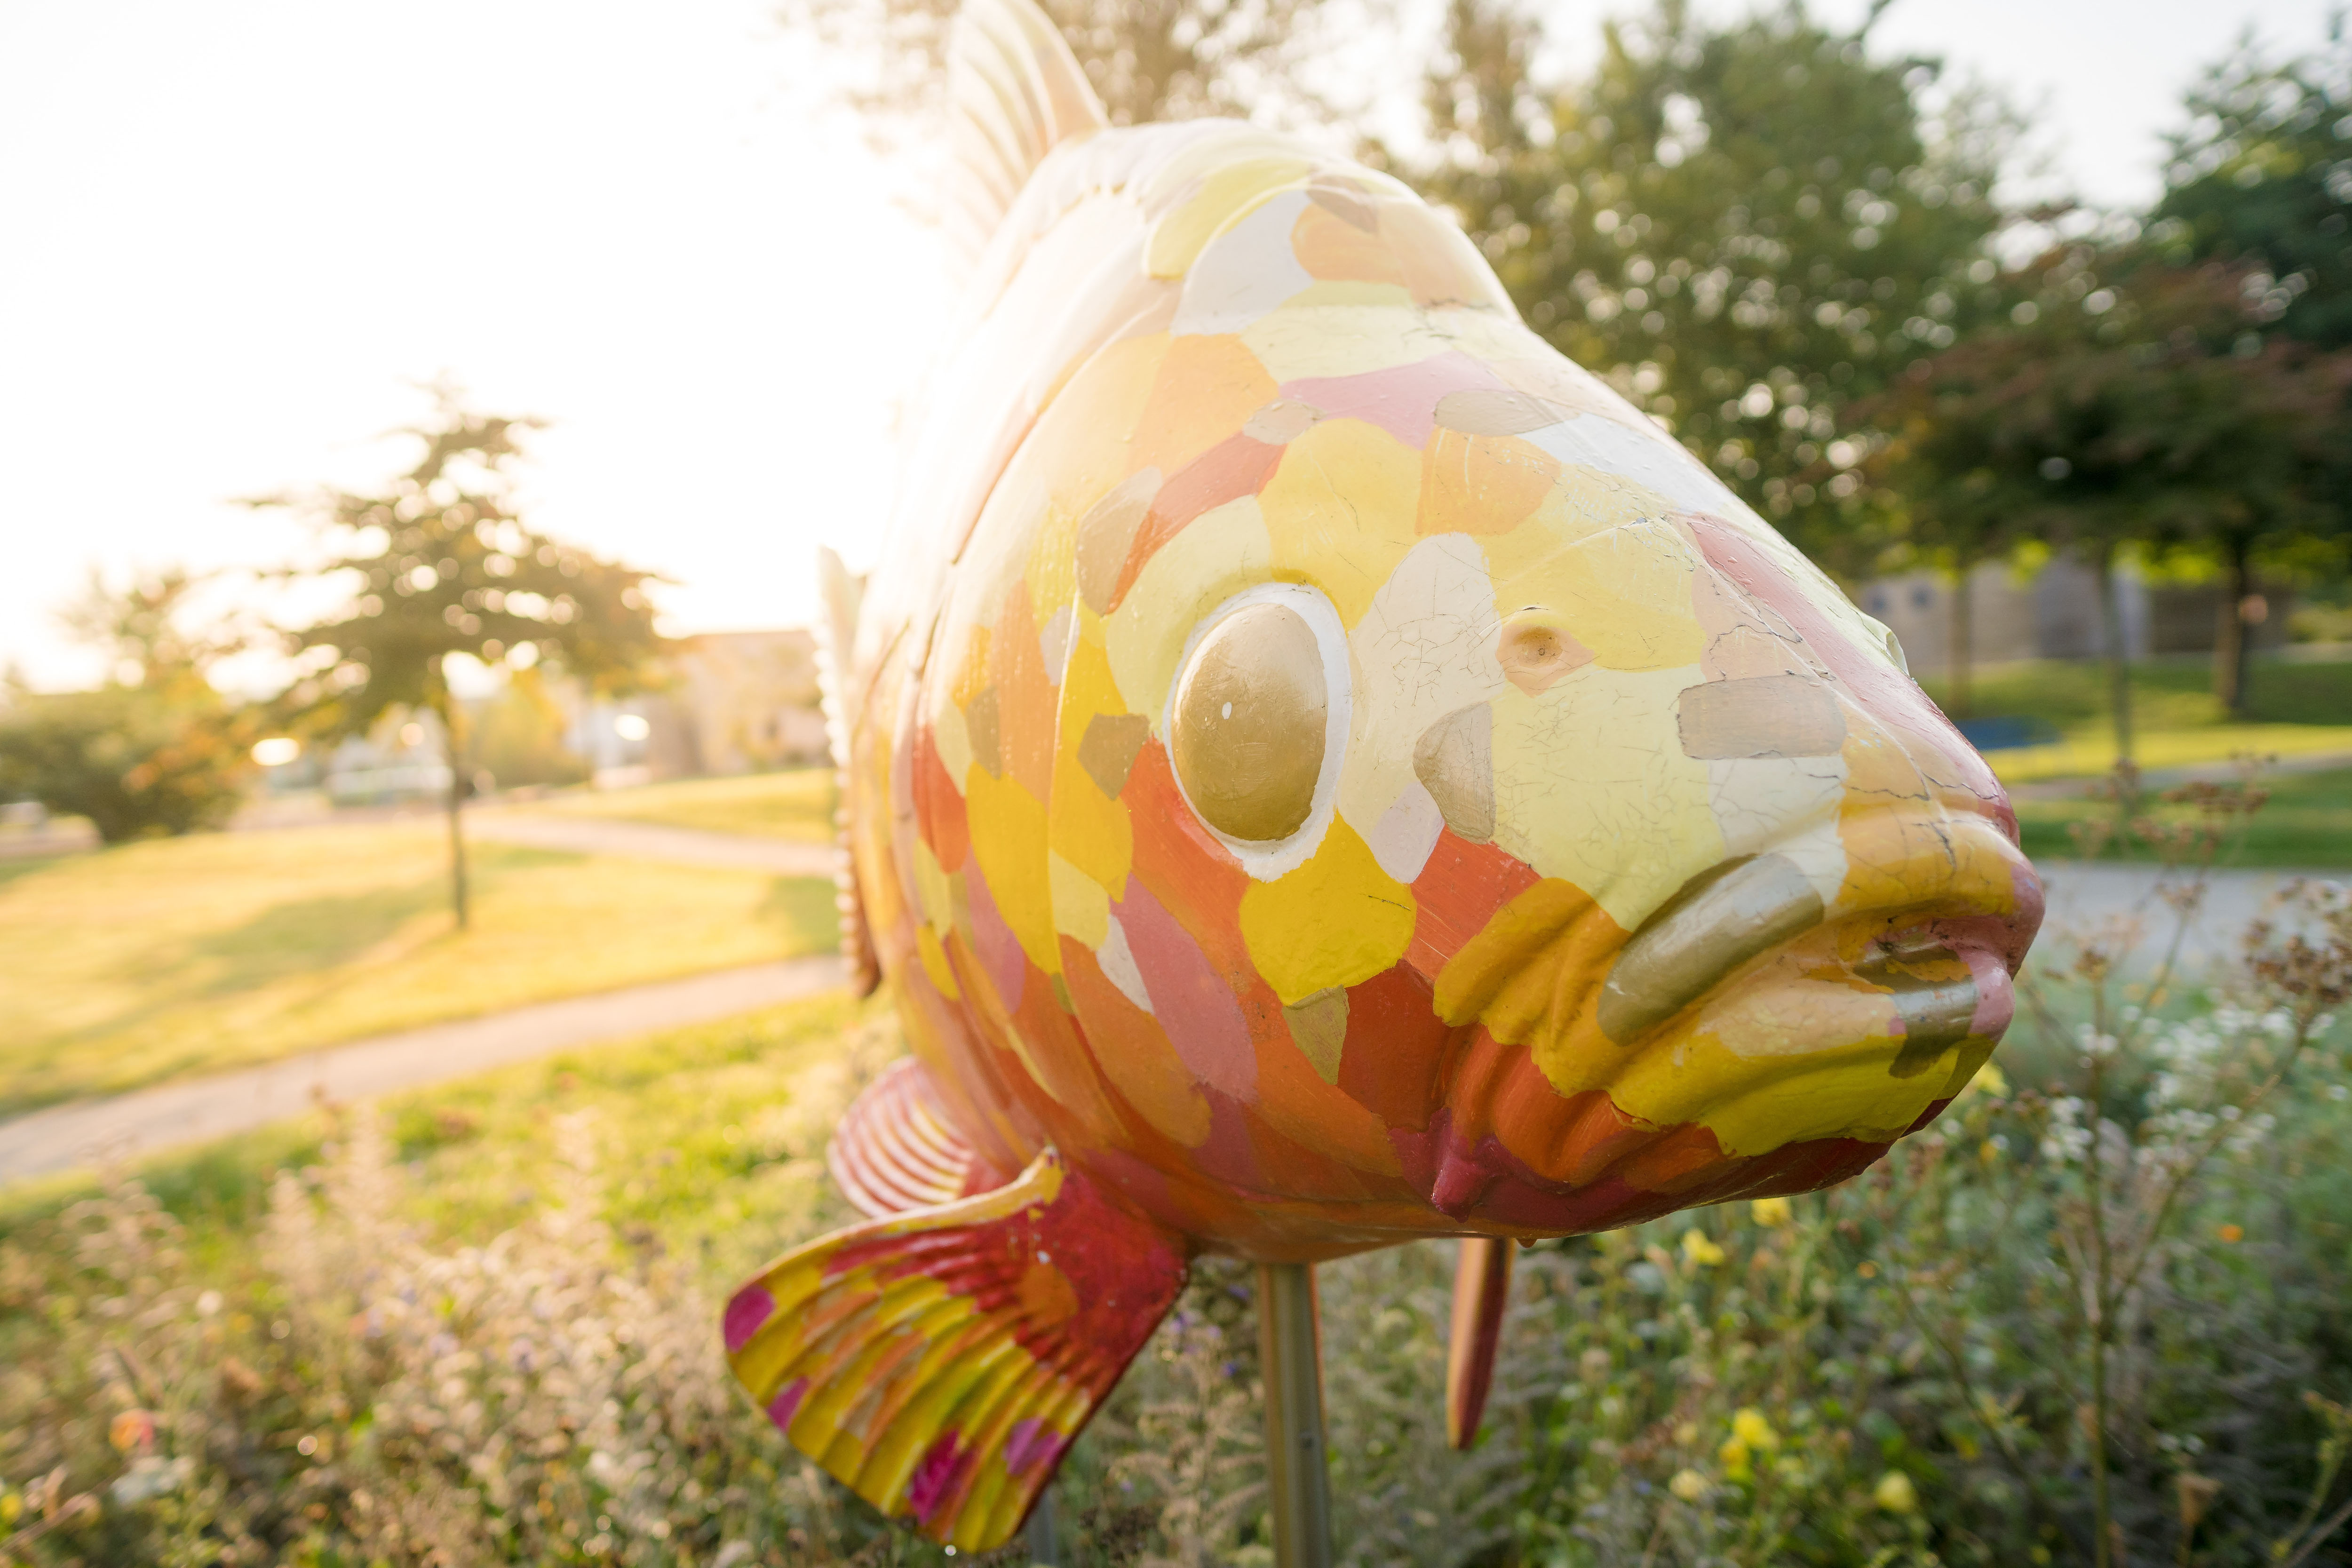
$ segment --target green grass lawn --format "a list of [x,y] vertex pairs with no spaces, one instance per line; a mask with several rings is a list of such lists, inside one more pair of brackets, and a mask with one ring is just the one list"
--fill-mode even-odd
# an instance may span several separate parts
[[814,842],[832,841],[834,771],[822,767],[744,776],[685,780],[606,792],[569,792],[532,805],[530,810],[595,816],[706,831]]
[[[2136,760],[2146,770],[2221,761],[2242,752],[2294,756],[2352,750],[2352,662],[2302,664],[2259,658],[2252,668],[2248,721],[2230,722],[2211,692],[2209,660],[2151,661],[2133,667],[2132,678]],[[1971,713],[1976,718],[2011,717],[2044,721],[2062,733],[2054,744],[1992,752],[1988,758],[2006,783],[2102,774],[2116,757],[2104,668],[2095,661],[2042,661],[1998,667],[1975,680]],[[1938,679],[1921,682],[1938,704],[1947,703],[1948,687]]]
[[[2217,858],[2217,865],[2313,869],[2352,867],[2352,768],[2271,775],[2262,782],[2270,798]],[[2073,858],[2078,852],[2068,825],[2115,814],[2113,804],[2084,798],[2015,800],[2025,851],[2034,858]],[[2155,860],[2154,852],[2136,838],[2126,844],[2110,846],[2103,858]],[[2154,806],[2158,816],[2181,816],[2179,807]]]
[[[822,1164],[824,1144],[865,1072],[885,1058],[844,1046],[867,1038],[856,1024],[880,1011],[837,993],[619,1044],[571,1052],[378,1100],[397,1161],[407,1167],[422,1203],[415,1215],[440,1235],[488,1236],[544,1198],[555,1152],[551,1112],[593,1112],[617,1223],[657,1226],[673,1245],[688,1244],[708,1257],[711,1282],[732,1281],[793,1240],[858,1217],[835,1192]],[[138,1166],[139,1178],[170,1209],[222,1244],[249,1234],[262,1215],[271,1174],[316,1163],[343,1113],[320,1110],[241,1136],[157,1155]],[[81,1172],[0,1187],[0,1240],[90,1194],[101,1179]]]
[[55,1100],[289,1056],[328,1043],[530,1003],[824,949],[834,942],[831,887],[822,879],[480,844],[471,847],[475,895],[473,929],[458,933],[448,914],[444,842],[437,824],[397,824],[203,835],[0,867],[0,1116]]

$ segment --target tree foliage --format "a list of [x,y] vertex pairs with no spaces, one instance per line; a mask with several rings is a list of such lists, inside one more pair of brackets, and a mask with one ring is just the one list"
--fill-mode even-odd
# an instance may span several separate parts
[[1633,26],[1608,25],[1601,64],[1587,77],[1553,90],[1530,76],[1541,35],[1496,0],[1452,0],[1448,55],[1432,79],[1432,110],[1449,161],[1432,181],[1487,252],[1532,326],[1670,426],[1761,510],[1818,553],[1838,561],[1868,500],[1852,468],[1868,445],[1846,413],[1923,355],[1948,345],[2006,305],[1986,243],[2003,219],[1990,192],[2013,126],[1988,100],[1941,89],[1938,61],[1873,53],[1865,37],[1817,24],[1800,5],[1715,26],[1670,0]]
[[59,616],[69,632],[109,657],[110,679],[95,690],[37,693],[12,682],[0,710],[0,795],[38,800],[50,813],[88,817],[107,844],[223,825],[240,800],[254,769],[248,752],[260,730],[257,715],[213,689],[205,673],[213,660],[241,645],[237,634],[222,625],[194,626],[188,605],[199,580],[173,568],[111,591],[94,574],[87,595]]
[[2345,398],[2352,387],[2352,354],[2319,353],[2278,334],[2263,335],[2269,280],[2246,265],[2168,266],[2147,246],[2080,243],[2055,248],[2020,274],[2022,299],[2010,321],[1923,361],[1863,414],[1893,433],[1864,466],[1874,480],[1906,498],[1907,522],[1930,542],[1957,537],[1985,549],[2025,536],[2068,547],[2102,564],[2127,546],[2153,556],[2200,554],[2223,571],[2225,584],[2219,679],[2225,701],[2244,704],[2245,597],[2262,558],[2343,528],[2343,503],[2330,474],[2352,436]]
[[641,679],[662,645],[645,588],[653,575],[592,554],[529,527],[515,509],[509,465],[521,455],[517,437],[536,421],[471,412],[445,386],[433,420],[406,433],[423,444],[417,462],[374,494],[328,489],[302,499],[274,498],[255,504],[298,506],[317,528],[326,553],[299,574],[341,581],[351,595],[333,614],[287,634],[294,650],[314,668],[288,693],[288,705],[310,728],[328,733],[359,733],[392,707],[428,710],[438,718],[449,761],[453,895],[460,925],[467,918],[463,853],[457,812],[467,788],[460,711],[449,687],[450,662],[459,657],[529,669],[544,658],[598,689],[621,689]]
[[453,655],[525,668],[545,658],[602,689],[627,685],[661,647],[645,586],[653,574],[604,560],[528,527],[514,508],[509,466],[520,454],[517,437],[533,420],[472,413],[445,391],[435,421],[408,432],[425,447],[416,463],[376,493],[336,491],[258,504],[296,504],[316,525],[328,553],[299,574],[341,579],[352,592],[334,613],[289,634],[295,649],[323,667],[294,688],[292,701],[317,726],[345,734],[363,731],[391,706],[444,711],[448,702],[446,662]]
[[2193,258],[2217,258],[2247,264],[2260,279],[2263,308],[2280,332],[2325,347],[2352,346],[2352,50],[2339,13],[2326,48],[2283,63],[2271,62],[2249,40],[2212,68],[2187,98],[2190,124],[2172,138],[2166,192],[2154,213],[2154,234]]

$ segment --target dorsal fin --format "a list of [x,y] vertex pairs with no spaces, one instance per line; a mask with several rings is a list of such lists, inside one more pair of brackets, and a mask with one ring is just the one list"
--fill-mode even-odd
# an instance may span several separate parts
[[817,672],[829,748],[835,773],[835,887],[842,955],[849,970],[852,990],[860,998],[872,994],[881,983],[879,963],[856,879],[853,854],[853,728],[859,699],[853,659],[863,595],[863,582],[850,574],[835,551],[821,546],[817,555],[823,607],[817,625]]
[[985,247],[1038,163],[1062,140],[1107,127],[1108,118],[1061,33],[1032,0],[964,0],[952,29],[948,54],[953,170],[947,218],[950,242],[967,270]]

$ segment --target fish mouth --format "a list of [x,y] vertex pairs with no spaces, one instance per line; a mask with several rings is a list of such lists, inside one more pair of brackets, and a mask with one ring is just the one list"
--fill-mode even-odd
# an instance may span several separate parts
[[1903,1027],[1893,1076],[1907,1078],[1969,1035],[1980,1006],[1972,973],[1986,970],[1989,956],[2012,975],[2042,916],[2039,883],[2005,834],[1989,823],[1971,819],[1956,834],[1935,837],[1939,848],[1963,837],[2007,874],[1990,888],[1980,868],[1973,877],[1948,850],[1896,869],[1894,896],[1833,910],[1791,855],[1769,852],[1727,860],[1694,877],[1637,928],[1612,963],[1594,1002],[1594,1022],[1609,1041],[1627,1047],[1710,996],[1755,963],[1830,926],[1856,934],[1839,964],[1854,984],[1892,996]]
[[1720,863],[1696,876],[1621,942],[1599,982],[1571,978],[1591,941],[1589,912],[1560,909],[1561,923],[1520,940],[1521,964],[1459,1019],[1486,1026],[1447,1085],[1445,1112],[1427,1135],[1401,1144],[1410,1180],[1448,1220],[1510,1234],[1557,1235],[1618,1226],[1696,1203],[1813,1189],[1850,1175],[1941,1110],[1990,1055],[2014,1012],[2013,976],[2042,919],[2041,885],[2008,832],[1988,816],[1885,811],[1841,822],[1847,865],[1828,900],[1788,847]]

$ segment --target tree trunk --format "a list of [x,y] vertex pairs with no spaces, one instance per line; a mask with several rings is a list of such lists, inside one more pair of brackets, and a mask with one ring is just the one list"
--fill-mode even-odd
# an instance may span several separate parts
[[2224,540],[2225,567],[2213,664],[2214,693],[2230,719],[2244,719],[2247,706],[2247,677],[2251,637],[2244,610],[2252,591],[2246,542],[2232,536]]
[[1971,716],[1973,636],[1972,618],[1972,563],[1963,562],[1956,572],[1951,599],[1948,649],[1948,716],[1958,720]]
[[2117,762],[2131,762],[2133,754],[2133,731],[2129,669],[2119,597],[2120,581],[2114,568],[2114,546],[2101,546],[2095,560],[2098,615],[2103,653],[2105,660]]
[[445,754],[449,771],[446,805],[449,840],[452,901],[456,927],[462,931],[469,927],[469,900],[466,852],[462,828],[461,806],[465,793],[462,747],[458,726],[459,708],[448,687],[446,672],[438,681],[433,700],[444,731]]

